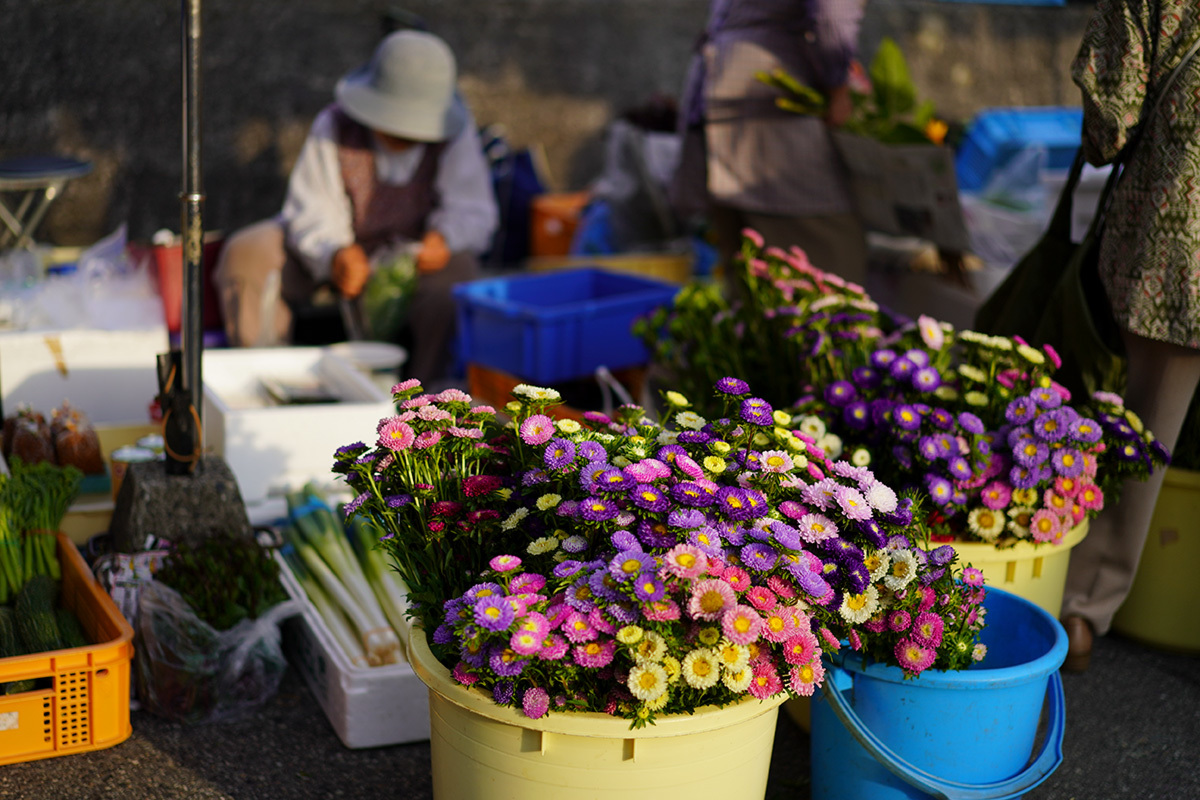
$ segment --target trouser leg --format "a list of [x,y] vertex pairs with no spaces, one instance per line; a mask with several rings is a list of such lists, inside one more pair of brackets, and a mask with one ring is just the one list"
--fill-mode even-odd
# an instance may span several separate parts
[[[1132,479],[1123,482],[1118,502],[1108,503],[1093,523],[1087,536],[1071,553],[1062,612],[1064,616],[1078,615],[1088,620],[1099,635],[1109,631],[1113,617],[1127,596],[1137,572],[1165,471],[1159,468],[1145,482]],[[1128,386],[1125,405],[1139,416],[1146,427],[1169,449],[1173,448],[1181,431],[1191,399],[1200,380],[1200,351],[1126,334],[1125,339],[1128,357]]]
[[481,273],[478,258],[471,252],[454,253],[444,268],[438,271],[421,275],[410,307],[409,320],[413,344],[405,374],[409,377],[418,378],[425,384],[452,376],[454,369],[454,355],[451,349],[456,328],[456,304],[452,294],[453,287],[459,283],[477,279]]
[[274,220],[266,220],[239,230],[227,239],[218,258],[213,278],[221,303],[227,338],[231,346],[274,346],[288,341],[291,323],[291,312],[282,298],[283,269],[287,259],[282,226]]

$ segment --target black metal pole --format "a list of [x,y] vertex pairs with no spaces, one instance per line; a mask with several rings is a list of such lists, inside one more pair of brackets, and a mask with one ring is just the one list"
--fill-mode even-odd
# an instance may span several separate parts
[[184,183],[182,198],[182,237],[184,276],[183,285],[181,339],[184,385],[189,392],[197,415],[202,415],[203,393],[201,365],[203,348],[203,235],[202,208],[204,197],[202,189],[200,111],[201,0],[181,0],[183,28],[183,147]]

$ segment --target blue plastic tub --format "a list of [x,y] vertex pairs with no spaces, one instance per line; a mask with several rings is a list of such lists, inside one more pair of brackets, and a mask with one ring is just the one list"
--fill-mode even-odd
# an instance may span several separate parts
[[[989,588],[985,602],[987,624],[980,639],[989,649],[983,661],[964,671],[927,671],[918,678],[905,680],[901,669],[878,664],[866,665],[853,654],[828,662],[825,687],[813,697],[811,742],[812,800],[907,800],[932,796],[961,800],[997,800],[1020,797],[1046,779],[1061,763],[1065,719],[1060,669],[1067,652],[1067,635],[1057,620],[1034,603],[1002,590]],[[1041,713],[1048,694],[1048,724],[1038,753],[1034,753]]]
[[598,366],[619,369],[645,364],[649,358],[645,347],[630,329],[637,318],[672,302],[680,286],[634,275],[593,268],[582,268],[557,272],[480,280],[458,286],[453,289],[457,304],[460,359],[506,372],[528,382],[546,385],[593,375]]
[[1081,142],[1082,109],[1077,107],[1025,107],[1021,108],[998,108],[981,111],[968,126],[964,139],[957,152],[955,167],[960,191],[975,191],[983,188],[994,171],[1003,166],[1020,151],[1031,144],[1046,147],[1048,158],[1045,166],[1048,171],[1068,171]]

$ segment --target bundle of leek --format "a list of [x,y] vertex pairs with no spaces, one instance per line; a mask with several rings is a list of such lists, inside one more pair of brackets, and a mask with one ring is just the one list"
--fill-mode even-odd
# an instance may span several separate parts
[[[349,543],[343,526],[323,498],[309,485],[302,490],[287,494],[290,523],[285,530],[285,538],[304,567],[305,574],[313,578],[330,600],[351,624],[367,663],[372,666],[395,663],[403,659],[399,636],[391,626]],[[329,626],[331,630],[338,625],[336,616]],[[319,601],[314,599],[314,604],[320,612]]]

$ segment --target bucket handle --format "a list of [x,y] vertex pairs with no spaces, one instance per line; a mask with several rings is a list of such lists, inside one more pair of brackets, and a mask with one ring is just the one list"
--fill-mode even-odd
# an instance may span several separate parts
[[942,800],[1010,800],[1021,796],[1044,781],[1063,762],[1062,745],[1065,729],[1065,707],[1062,680],[1058,671],[1051,674],[1048,690],[1050,709],[1049,725],[1041,751],[1036,759],[1020,773],[1002,781],[984,784],[968,784],[940,779],[912,765],[895,753],[864,725],[837,685],[839,677],[849,684],[853,678],[845,671],[835,667],[823,683],[824,696],[836,716],[864,749],[895,776],[922,791]]

